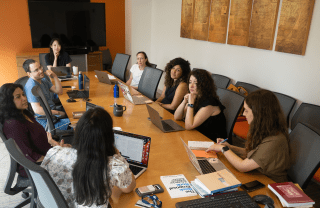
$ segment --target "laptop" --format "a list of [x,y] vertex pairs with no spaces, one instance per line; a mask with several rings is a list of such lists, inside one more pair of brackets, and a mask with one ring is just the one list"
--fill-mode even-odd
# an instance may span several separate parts
[[119,85],[122,92],[125,98],[129,101],[135,105],[139,105],[148,103],[152,103],[153,101],[148,98],[147,98],[142,95],[131,95],[131,93],[129,87],[124,84],[120,82],[118,82],[118,86]]
[[122,156],[126,159],[129,164],[129,167],[133,174],[134,174],[135,178],[137,178],[144,172],[145,172],[148,166],[150,151],[151,138],[146,136],[139,135],[121,131],[114,130],[115,146],[119,151]]
[[102,71],[94,70],[97,78],[98,78],[99,82],[104,83],[111,85],[114,85],[118,82],[115,80],[110,80],[108,73]]
[[90,80],[86,75],[82,76],[84,77],[84,90],[82,91],[77,90],[73,90],[67,91],[68,97],[69,95],[69,98],[77,99],[78,98],[89,98],[89,92],[90,84]]
[[185,129],[172,120],[170,119],[165,120],[161,120],[161,118],[158,112],[150,106],[146,104],[147,108],[150,118],[151,122],[161,130],[166,133],[169,132],[180,131],[185,130]]
[[184,139],[180,138],[185,148],[188,155],[189,159],[194,166],[201,175],[204,174],[210,173],[225,169],[232,173],[219,159],[215,158],[204,158],[198,159],[192,151],[188,146],[183,140]]
[[71,67],[61,66],[57,67],[51,67],[51,70],[57,75],[59,80],[62,81],[72,80],[77,78],[76,76],[72,76],[71,73]]

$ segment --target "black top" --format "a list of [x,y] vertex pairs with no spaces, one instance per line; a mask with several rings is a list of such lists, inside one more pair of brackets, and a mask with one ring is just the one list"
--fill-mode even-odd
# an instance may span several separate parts
[[194,110],[194,114],[195,114],[203,107],[205,107],[209,105],[215,106],[219,106],[221,111],[218,115],[212,116],[211,116],[199,126],[195,128],[201,133],[215,142],[216,142],[217,138],[227,138],[226,125],[226,119],[224,115],[223,111],[225,108],[218,99],[214,98],[211,99],[208,99],[199,104],[199,106]]
[[[178,85],[174,86],[173,86],[166,89],[165,93],[165,97],[161,102],[161,103],[166,104],[171,104],[173,100],[175,94],[176,88],[177,90]],[[172,110],[166,109],[167,110],[171,113],[172,113],[173,115],[175,110]]]
[[[66,64],[68,64],[72,62],[72,60],[68,54],[67,52],[63,52],[62,54],[59,54],[57,62],[57,66],[66,66]],[[53,65],[53,62],[50,61],[50,53],[48,53],[47,55],[46,53],[45,59],[46,65]]]

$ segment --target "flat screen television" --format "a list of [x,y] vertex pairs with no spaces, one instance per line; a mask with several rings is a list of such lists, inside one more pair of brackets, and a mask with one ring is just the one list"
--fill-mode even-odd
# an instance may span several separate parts
[[106,34],[105,11],[105,3],[73,2],[50,2],[28,1],[30,22],[32,42],[33,48],[48,48],[50,43],[51,39],[57,37],[61,39],[66,49],[83,49],[92,46],[106,46]]

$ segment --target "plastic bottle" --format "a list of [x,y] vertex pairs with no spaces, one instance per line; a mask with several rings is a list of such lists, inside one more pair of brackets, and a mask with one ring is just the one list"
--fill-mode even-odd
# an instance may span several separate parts
[[117,84],[118,83],[116,83],[113,89],[114,91],[114,98],[119,98],[119,88]]
[[81,71],[80,70],[78,77],[79,90],[82,90],[83,88],[83,76]]

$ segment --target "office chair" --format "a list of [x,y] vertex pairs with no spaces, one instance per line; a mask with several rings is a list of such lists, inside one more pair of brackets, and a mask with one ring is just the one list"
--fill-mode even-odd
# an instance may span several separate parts
[[226,120],[226,129],[229,143],[231,142],[232,144],[232,136],[233,128],[239,113],[243,105],[244,101],[244,96],[241,95],[233,91],[227,89],[217,88],[217,94],[221,102],[226,108],[224,111],[224,113]]
[[298,123],[292,131],[289,136],[289,142],[291,153],[292,164],[291,168],[287,171],[289,177],[294,183],[298,183],[302,189],[305,189],[313,176],[320,166],[320,156],[319,152],[320,146],[320,135],[302,123]]
[[24,87],[27,82],[29,78],[28,76],[23,76],[25,77],[22,77],[15,81],[14,84],[19,84],[23,86]]
[[145,67],[138,86],[138,91],[142,93],[144,95],[152,100],[156,100],[156,94],[159,82],[161,78],[163,71],[159,69],[150,67]]
[[49,132],[51,132],[52,136],[53,139],[59,141],[62,139],[64,139],[65,143],[71,144],[73,138],[74,132],[71,128],[71,130],[63,130],[55,129],[55,128],[54,124],[58,122],[59,120],[60,119],[53,115],[52,115],[50,106],[49,105],[39,85],[32,87],[32,92],[34,96],[36,96],[40,103],[40,104],[44,111],[47,119],[47,129],[45,129]]
[[294,114],[291,121],[291,129],[294,129],[299,122],[302,123],[318,133],[319,135],[320,133],[320,124],[319,120],[320,116],[320,106],[307,103],[302,103]]
[[131,56],[126,54],[117,53],[116,57],[115,58],[114,62],[112,66],[111,73],[122,81],[125,82],[126,82],[126,78],[125,76],[128,63]]
[[289,122],[290,114],[296,101],[295,99],[291,97],[277,92],[273,92],[276,96],[279,101],[280,105],[281,106],[286,119],[287,125],[289,128]]
[[43,66],[43,70],[44,72],[48,70],[45,60],[45,57],[47,53],[39,53],[39,61],[41,66]]
[[24,167],[28,175],[31,179],[33,186],[37,189],[34,189],[34,196],[38,198],[37,203],[37,207],[63,208],[67,208],[69,207],[66,201],[61,193],[59,189],[47,171],[43,168],[27,159],[21,152],[21,151],[13,139],[10,139],[5,142],[5,144],[11,157],[15,161]]
[[[18,170],[18,164],[11,156],[10,159],[10,166],[7,178],[3,189],[4,193],[8,194],[9,195],[15,195],[21,192],[22,192],[22,196],[25,200],[14,206],[12,207],[17,208],[19,208],[24,206],[30,203],[33,198],[33,194],[30,196],[29,194],[33,192],[31,191],[26,188],[30,187],[30,183],[29,179],[22,178],[19,174],[16,182],[13,188],[12,187],[15,176]],[[0,125],[0,136],[4,144],[7,140],[7,139],[3,133],[3,127],[1,123]],[[29,184],[26,187],[25,184]]]
[[157,66],[157,64],[150,63],[152,68],[156,68]]
[[102,51],[102,56],[103,70],[107,70],[109,71],[112,67],[112,59],[109,48],[106,50]]
[[231,79],[227,77],[222,75],[217,74],[213,74],[211,75],[213,79],[216,86],[216,87],[221,88],[222,88],[226,89],[228,86],[231,80],[229,80]]
[[240,86],[244,88],[248,93],[250,93],[259,89],[260,89],[259,87],[252,84],[247,83],[243,82],[239,82],[239,80],[235,85],[236,87],[240,87]]

